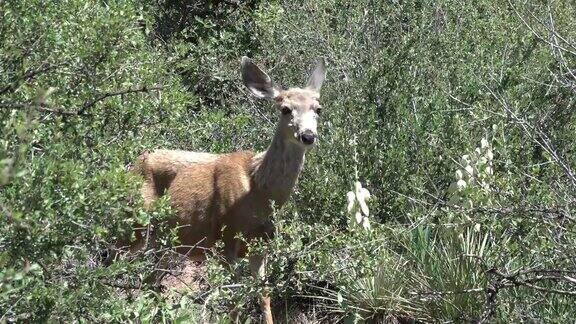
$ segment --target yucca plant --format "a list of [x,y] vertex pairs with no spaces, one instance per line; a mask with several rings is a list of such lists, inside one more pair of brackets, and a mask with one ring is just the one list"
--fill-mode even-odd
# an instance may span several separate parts
[[482,233],[478,227],[467,228],[460,232],[453,228],[432,229],[428,227],[415,229],[398,238],[400,248],[385,247],[376,247],[377,240],[373,241],[374,247],[381,250],[377,257],[377,266],[370,275],[361,277],[357,268],[351,267],[345,271],[350,278],[349,283],[338,289],[321,289],[322,296],[315,297],[323,302],[323,306],[331,312],[345,314],[349,319],[373,322],[400,320],[432,321],[441,320],[474,320],[480,318],[484,309],[484,297],[482,293],[487,283],[486,270],[483,266],[488,245],[487,241],[488,233]]
[[425,302],[427,313],[435,319],[472,320],[471,316],[479,316],[483,308],[483,298],[479,298],[487,281],[482,263],[486,253],[488,233],[482,234],[479,227],[467,228],[460,233],[455,228],[441,228],[434,231],[428,228],[417,228],[410,234],[412,239],[407,247],[411,262],[416,272],[421,274],[421,283],[423,290],[413,293],[421,300]]
[[347,273],[352,279],[349,284],[343,286],[339,289],[319,288],[320,295],[314,296],[324,309],[333,314],[340,314],[343,319],[354,322],[379,322],[400,319],[408,319],[429,320],[424,310],[422,303],[416,299],[412,298],[411,291],[414,287],[419,285],[413,272],[406,271],[409,261],[388,251],[378,256],[379,264],[373,275],[364,277],[356,277],[356,271],[352,268],[347,269]]

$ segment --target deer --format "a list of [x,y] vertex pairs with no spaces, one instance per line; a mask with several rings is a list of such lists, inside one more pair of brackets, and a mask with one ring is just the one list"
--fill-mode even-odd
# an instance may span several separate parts
[[[273,137],[267,149],[263,152],[243,151],[221,154],[160,149],[140,155],[134,169],[144,177],[141,193],[147,207],[164,195],[169,195],[171,205],[176,212],[174,218],[167,221],[170,227],[177,227],[178,237],[182,245],[177,251],[193,259],[202,258],[206,250],[211,248],[219,241],[223,242],[223,255],[226,261],[232,263],[247,254],[246,243],[253,239],[270,240],[275,233],[272,218],[273,210],[285,204],[293,190],[304,165],[305,155],[318,141],[318,118],[321,112],[319,100],[321,87],[326,77],[325,60],[319,59],[305,87],[284,89],[273,83],[271,78],[245,55],[241,60],[241,72],[243,83],[255,97],[272,100],[277,111],[278,119]],[[256,254],[248,256],[250,272],[256,279],[265,281],[266,255]],[[273,323],[269,292],[265,289],[259,298],[260,307],[265,323]],[[140,247],[144,244],[145,234],[139,232],[132,246]],[[239,233],[244,239],[239,240]]]

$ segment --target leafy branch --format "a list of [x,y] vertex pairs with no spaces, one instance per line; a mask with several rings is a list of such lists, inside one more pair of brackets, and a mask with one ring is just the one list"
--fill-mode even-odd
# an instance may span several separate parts
[[52,113],[60,115],[67,115],[71,116],[78,115],[85,115],[87,111],[98,103],[108,98],[135,93],[147,93],[153,91],[160,91],[165,88],[162,86],[144,86],[137,88],[131,88],[123,90],[111,92],[108,92],[94,96],[94,98],[86,101],[76,110],[71,111],[61,107],[52,107],[44,103],[24,103],[4,102],[0,102],[0,108],[17,109],[36,109],[41,112]]

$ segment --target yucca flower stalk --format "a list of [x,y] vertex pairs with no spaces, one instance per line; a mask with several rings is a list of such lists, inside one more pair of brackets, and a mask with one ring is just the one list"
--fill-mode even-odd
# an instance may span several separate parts
[[347,211],[350,216],[352,216],[353,224],[355,225],[359,225],[365,230],[370,230],[369,210],[367,202],[370,198],[370,193],[367,189],[362,187],[362,184],[357,180],[354,185],[354,190],[348,192],[347,195],[348,202]]

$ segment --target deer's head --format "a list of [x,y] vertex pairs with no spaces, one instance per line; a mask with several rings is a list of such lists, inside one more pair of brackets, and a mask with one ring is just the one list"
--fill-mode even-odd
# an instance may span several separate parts
[[311,147],[317,140],[318,136],[317,127],[317,120],[321,110],[321,106],[319,102],[319,92],[326,75],[326,71],[323,58],[319,60],[305,88],[292,88],[285,90],[279,87],[275,86],[270,77],[250,60],[248,57],[242,57],[242,75],[244,84],[249,88],[252,93],[259,97],[273,99],[277,108],[280,118],[278,126],[285,138],[297,144],[307,148]]

